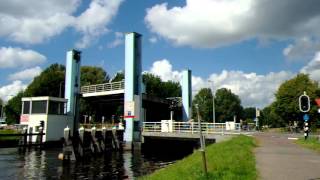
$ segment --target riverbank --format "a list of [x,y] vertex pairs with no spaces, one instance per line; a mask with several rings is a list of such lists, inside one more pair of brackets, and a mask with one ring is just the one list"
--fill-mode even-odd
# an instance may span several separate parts
[[[206,152],[208,171],[208,179],[257,179],[257,174],[255,164],[256,164],[254,155],[253,150],[256,146],[254,138],[242,135],[230,139],[232,140],[227,141],[215,144],[210,145],[206,147]],[[201,154],[196,150],[193,154],[165,168],[161,169],[150,175],[143,177],[139,179],[146,179],[157,180],[168,179],[172,180],[177,179],[205,179],[202,163]]]

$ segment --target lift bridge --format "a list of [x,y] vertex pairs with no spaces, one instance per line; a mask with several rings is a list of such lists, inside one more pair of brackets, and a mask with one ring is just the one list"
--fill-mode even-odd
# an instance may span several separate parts
[[[144,85],[142,81],[142,66],[141,39],[142,35],[133,32],[125,34],[125,76],[123,81],[85,86],[80,86],[80,52],[75,50],[67,52],[66,72],[65,85],[65,97],[67,100],[67,115],[74,117],[73,126],[74,130],[78,129],[79,121],[78,109],[79,105],[78,94],[94,103],[94,107],[100,103],[105,103],[114,104],[118,103],[123,104],[124,110],[125,129],[124,133],[125,149],[129,149],[134,148],[135,144],[143,142],[144,137],[175,138],[195,138],[197,133],[199,133],[199,126],[191,120],[191,105],[192,99],[191,76],[191,70],[187,70],[183,71],[181,84],[182,90],[182,105],[180,109],[181,117],[178,123],[168,118],[161,118],[165,116],[169,117],[170,112],[169,108],[171,101],[167,99],[163,99],[151,96],[146,94]],[[203,125],[203,130],[208,138],[217,139],[225,135],[231,135],[241,133],[239,124],[233,123],[231,129],[228,124],[208,123]],[[109,110],[107,109],[100,109],[101,113]]]
[[[192,139],[197,139],[199,136],[199,124],[193,120],[186,122],[177,122],[170,120],[161,120],[163,121],[152,122],[146,121],[142,122],[142,131],[141,133],[142,137],[154,138],[169,139],[181,139],[185,140]],[[206,123],[202,122],[201,125],[202,133],[205,135],[206,139],[217,141],[225,139],[227,135],[231,136],[241,134],[251,134],[250,127],[247,128],[246,131],[241,131],[240,123],[229,122],[225,123]],[[87,98],[95,98],[100,97],[113,96],[113,98],[118,95],[119,99],[118,100],[122,101],[125,90],[124,85],[125,85],[124,80],[117,82],[113,82],[93,85],[83,86],[81,87],[81,91],[82,97]],[[168,105],[170,105],[170,100],[153,97],[148,96],[145,94],[142,95],[143,102],[151,101]],[[252,125],[251,130],[255,129]],[[100,99],[107,99],[105,98],[97,98]],[[113,101],[116,99],[112,99]]]

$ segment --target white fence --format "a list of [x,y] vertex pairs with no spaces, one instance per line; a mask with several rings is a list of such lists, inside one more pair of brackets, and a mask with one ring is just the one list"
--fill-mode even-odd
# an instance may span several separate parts
[[[198,133],[199,131],[199,127],[198,123],[194,122],[183,122],[163,121],[161,122],[143,122],[143,132],[156,132],[177,133]],[[202,132],[209,134],[221,133],[236,132],[240,132],[241,130],[240,123],[201,123]]]
[[82,86],[81,88],[81,92],[82,94],[89,93],[103,92],[107,91],[120,90],[124,89],[124,81],[120,81],[118,82],[108,83],[92,85],[86,86]]

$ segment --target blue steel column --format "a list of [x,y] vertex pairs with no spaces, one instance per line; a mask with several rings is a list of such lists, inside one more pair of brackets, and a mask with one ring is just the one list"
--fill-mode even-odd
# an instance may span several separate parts
[[133,104],[135,108],[130,110],[130,115],[135,117],[125,117],[126,123],[126,127],[124,137],[126,149],[131,149],[132,143],[135,140],[134,135],[134,131],[139,131],[139,129],[135,129],[134,122],[136,121],[138,125],[140,124],[142,102],[141,97],[141,86],[142,82],[141,69],[142,69],[141,64],[141,35],[137,33],[131,32],[133,33],[127,33],[125,37],[125,96],[124,100],[125,108],[124,106],[125,112],[125,116],[128,116],[127,112],[129,108],[127,104]]
[[72,122],[69,121],[68,123],[72,129],[77,129],[78,127],[77,108],[77,104],[79,104],[78,100],[78,96],[80,91],[80,52],[75,50],[71,50],[67,52],[66,59],[66,63],[65,84],[65,100],[66,98],[68,100],[67,105],[67,115],[72,118]]
[[185,70],[184,72],[183,70],[182,87],[182,96],[183,114],[183,121],[187,121],[191,118],[190,113],[191,115],[191,111],[192,93],[192,88],[191,75],[191,71],[189,70]]

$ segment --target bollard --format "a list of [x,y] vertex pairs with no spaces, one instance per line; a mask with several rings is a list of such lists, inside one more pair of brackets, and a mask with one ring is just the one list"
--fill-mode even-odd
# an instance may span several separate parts
[[102,127],[102,136],[101,149],[104,151],[106,151],[106,145],[105,147],[106,137],[106,128],[104,127]]
[[80,127],[79,130],[79,137],[80,141],[78,149],[79,153],[79,154],[82,158],[84,155],[84,147],[81,146],[82,143],[83,145],[84,135],[84,131],[85,131],[84,127]]
[[91,130],[91,136],[92,142],[91,140],[90,147],[92,152],[95,153],[98,151],[100,151],[96,149],[96,137],[95,139],[96,131],[96,127],[92,127]]
[[33,128],[31,127],[29,127],[29,140],[28,138],[29,144],[29,149],[32,145],[32,138]]
[[27,138],[28,134],[27,136],[28,132],[28,129],[25,127],[24,127],[22,132],[23,134],[24,135],[20,138],[19,147],[20,145],[19,150],[22,150],[24,152],[27,145]]
[[63,153],[60,153],[58,157],[59,159],[64,160],[68,160],[68,161],[72,160],[72,161],[76,160],[73,148],[72,142],[70,138],[70,128],[67,126],[68,127],[64,128],[64,141],[65,139],[63,146]]
[[68,127],[64,128],[64,136],[65,142],[68,142],[69,141],[70,133],[70,128],[67,126]]
[[42,149],[43,137],[43,127],[39,127],[39,145],[40,151]]

